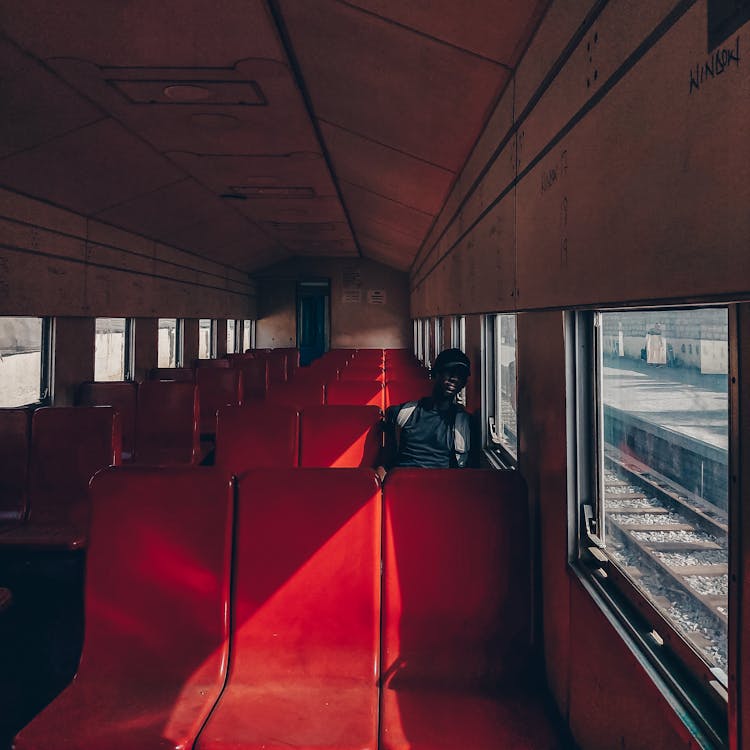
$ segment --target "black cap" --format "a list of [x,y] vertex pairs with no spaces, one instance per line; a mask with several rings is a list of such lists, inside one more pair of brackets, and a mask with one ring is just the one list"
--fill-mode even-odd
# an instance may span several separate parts
[[450,367],[459,366],[465,368],[467,378],[470,374],[470,359],[459,349],[455,348],[451,348],[442,351],[436,358],[431,369],[435,372],[446,369]]

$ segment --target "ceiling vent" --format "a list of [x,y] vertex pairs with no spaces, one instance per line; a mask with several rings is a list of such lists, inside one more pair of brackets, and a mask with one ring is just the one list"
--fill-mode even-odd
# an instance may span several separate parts
[[238,185],[229,187],[230,192],[243,195],[247,198],[296,198],[307,199],[315,197],[315,190],[311,187],[295,187],[271,185]]
[[191,80],[137,79],[111,78],[106,81],[133,104],[195,105],[208,106],[265,106],[267,101],[258,83],[252,80],[243,81],[221,80]]

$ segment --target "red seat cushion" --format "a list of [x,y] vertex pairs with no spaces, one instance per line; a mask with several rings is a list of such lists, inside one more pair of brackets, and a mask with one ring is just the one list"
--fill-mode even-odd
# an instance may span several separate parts
[[315,380],[309,381],[299,381],[288,383],[281,383],[270,387],[265,400],[271,403],[290,406],[300,409],[310,406],[321,405],[325,403],[325,388],[324,384]]
[[200,451],[198,388],[193,383],[181,382],[147,381],[139,385],[136,422],[136,462],[140,464],[159,465],[197,463]]
[[79,672],[71,685],[15,737],[16,750],[48,750],[54,747],[72,750],[157,750],[189,748],[218,697],[225,678],[228,638],[227,606],[229,596],[232,498],[228,481],[216,469],[199,467],[160,469],[129,467],[100,473],[92,484],[94,506],[88,555],[85,596],[86,635]]
[[360,381],[356,380],[342,381],[331,380],[326,383],[326,403],[333,405],[372,405],[383,409],[384,403],[382,383],[375,381]]
[[89,382],[83,383],[79,386],[76,399],[77,405],[88,406],[106,405],[114,407],[119,413],[122,430],[122,441],[123,461],[132,461],[134,454],[136,409],[137,401],[137,384],[129,381],[118,381],[116,382]]
[[27,506],[26,501],[27,495],[26,482],[30,443],[30,413],[24,409],[0,409],[0,523],[4,526],[8,524],[17,525],[25,518]]
[[411,401],[415,401],[430,395],[434,384],[428,380],[423,380],[411,379],[413,380],[395,381],[388,381],[385,387],[385,394],[386,408]]
[[340,468],[373,467],[378,464],[382,443],[382,426],[380,409],[375,406],[327,406],[309,407],[302,411],[300,433],[300,467]]
[[508,747],[539,750],[559,747],[541,700],[516,688],[516,680],[527,670],[530,647],[530,588],[528,558],[528,526],[525,492],[516,471],[396,469],[390,473],[384,487],[385,528],[383,582],[383,626],[382,671],[385,676],[381,706],[381,747],[387,749],[464,747],[480,750]]
[[251,398],[265,398],[269,385],[269,364],[267,358],[253,358],[251,359],[242,359],[233,361],[233,368],[241,370],[243,375],[242,396],[243,402]]
[[231,474],[239,474],[251,468],[290,468],[298,465],[299,443],[299,415],[296,408],[262,402],[243,406],[225,407],[219,410],[216,443],[215,464]]
[[[200,433],[212,435],[216,432],[216,415],[219,408],[230,405],[237,405],[241,399],[240,387],[242,378],[240,370],[232,369],[225,367],[204,367],[196,369],[195,382],[199,389],[200,417]],[[221,360],[228,364],[227,360]]]
[[33,414],[28,489],[29,515],[23,524],[0,535],[0,544],[50,548],[75,549],[86,545],[91,504],[88,485],[93,475],[101,469],[121,462],[121,431],[119,417],[114,408],[107,406],[91,407],[49,407],[36,410]]
[[232,662],[227,686],[196,746],[202,750],[309,748],[350,749],[377,747],[379,614],[380,610],[380,492],[374,472],[362,469],[293,469],[289,470],[253,470],[240,477],[234,575],[235,589],[232,629]]

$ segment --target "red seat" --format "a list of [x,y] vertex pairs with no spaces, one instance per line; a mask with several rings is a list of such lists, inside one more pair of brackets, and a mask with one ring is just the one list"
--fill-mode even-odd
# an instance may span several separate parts
[[252,750],[290,748],[325,748],[332,750],[375,748],[377,742],[380,593],[380,492],[374,472],[362,469],[334,470],[319,469],[257,470],[240,477],[236,533],[230,676],[225,689],[195,747],[199,750]]
[[385,371],[386,375],[386,381],[395,380],[417,379],[428,380],[430,379],[429,371],[425,368],[419,366],[413,363],[387,363]]
[[149,380],[174,380],[184,382],[194,382],[194,371],[190,368],[152,368],[149,373]]
[[[222,369],[230,367],[230,362],[228,358],[223,358],[219,359],[213,358],[207,358],[205,359],[197,358],[193,360],[193,368],[197,370],[201,368],[217,368]],[[241,355],[232,355],[235,356],[243,356]]]
[[375,365],[361,365],[354,362],[340,370],[340,380],[345,381],[355,380],[370,381],[376,381],[383,382],[384,378],[382,367]]
[[228,480],[212,468],[126,468],[102,472],[92,482],[93,509],[85,588],[85,641],[79,671],[71,685],[31,722],[15,739],[16,750],[48,750],[53,747],[74,750],[160,750],[190,748],[222,689],[227,661],[232,499]]
[[310,406],[321,405],[325,403],[325,385],[318,381],[306,381],[272,385],[269,389],[266,398],[269,403],[292,406],[301,409]]
[[520,687],[518,678],[529,667],[531,597],[528,552],[528,525],[525,493],[517,473],[488,470],[397,469],[391,472],[384,487],[385,523],[383,589],[382,674],[387,675],[382,693],[380,747],[384,750],[415,748],[446,748],[551,750],[560,747],[540,697]]
[[350,380],[348,381],[334,381],[326,383],[326,403],[333,405],[372,405],[383,409],[384,403],[383,384],[376,381],[366,381]]
[[382,431],[381,410],[375,406],[323,406],[306,408],[301,415],[300,426],[300,466],[306,467],[337,468],[374,467],[379,463],[382,443]]
[[135,439],[135,426],[137,399],[137,383],[126,381],[118,381],[116,382],[85,382],[79,386],[76,397],[76,405],[87,406],[112,406],[119,412],[122,431],[122,441],[123,461],[127,462],[133,460]]
[[286,350],[270,350],[264,354],[269,364],[269,384],[273,385],[287,382],[289,380],[288,373],[288,358]]
[[102,468],[119,464],[121,460],[121,431],[119,417],[114,408],[107,406],[91,407],[49,407],[36,410],[32,419],[31,446],[28,475],[28,516],[23,524],[0,535],[0,544],[49,549],[76,549],[85,546],[89,527],[90,503],[88,486],[92,476]]
[[385,388],[385,402],[386,408],[408,402],[418,400],[424,397],[431,395],[433,384],[430,380],[413,380],[395,381],[387,382]]
[[24,520],[27,508],[27,470],[29,459],[30,435],[30,412],[24,409],[0,409],[0,523],[4,527],[8,525],[17,525]]
[[354,356],[353,361],[360,365],[370,365],[374,364],[381,367],[383,363],[383,349],[357,349],[356,353]]
[[201,367],[196,370],[196,384],[199,389],[200,415],[200,430],[202,434],[214,435],[216,431],[216,415],[219,408],[230,405],[237,405],[241,403],[242,391],[242,370],[225,367]]
[[243,375],[242,398],[243,402],[252,398],[265,398],[269,385],[269,361],[265,358],[247,358],[249,359],[234,360],[232,365],[234,369],[242,370]]
[[137,463],[155,465],[197,463],[200,451],[198,388],[191,383],[156,381],[148,381],[139,385],[136,424],[136,449],[135,458]]
[[244,406],[226,407],[219,409],[216,438],[215,464],[230,474],[239,474],[250,468],[289,468],[298,466],[299,440],[299,415],[296,408],[266,403],[259,403]]

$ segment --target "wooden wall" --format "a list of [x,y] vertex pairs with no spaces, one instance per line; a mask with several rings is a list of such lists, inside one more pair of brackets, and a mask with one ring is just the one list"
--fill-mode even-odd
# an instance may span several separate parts
[[[647,670],[569,566],[574,498],[568,498],[564,310],[575,307],[667,303],[671,300],[715,301],[747,299],[750,293],[750,83],[744,54],[750,46],[750,27],[746,24],[710,53],[707,47],[707,1],[554,0],[410,271],[411,317],[467,314],[469,330],[479,329],[480,312],[518,312],[518,379],[519,466],[528,484],[532,516],[537,519],[541,598],[541,637],[550,688],[562,715],[582,748],[663,749],[698,747],[677,712],[657,688]],[[469,336],[469,348],[477,349],[476,336]]]

